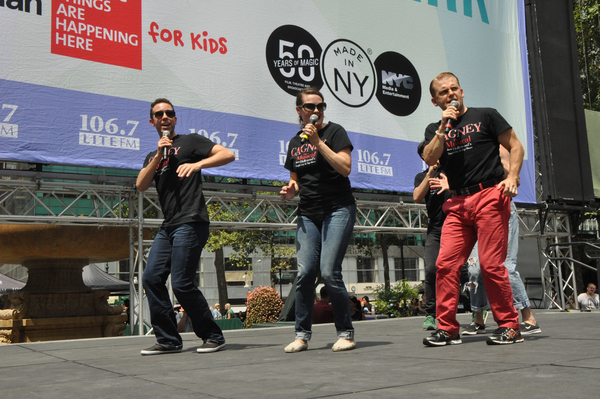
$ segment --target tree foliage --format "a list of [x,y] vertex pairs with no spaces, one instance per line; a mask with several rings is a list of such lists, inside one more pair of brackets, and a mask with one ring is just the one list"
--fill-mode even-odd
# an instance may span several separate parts
[[377,313],[387,315],[390,317],[406,317],[410,315],[412,311],[411,306],[411,300],[414,298],[418,298],[418,293],[405,279],[388,288],[383,285],[377,286],[374,292],[377,298],[375,302]]
[[578,46],[578,55],[583,95],[584,108],[599,111],[600,111],[600,5],[598,0],[573,0],[574,17],[576,34]]
[[[295,254],[295,248],[284,243],[278,242],[278,232],[273,230],[240,230],[228,229],[226,230],[212,230],[206,246],[207,250],[215,253],[215,265],[217,280],[217,286],[219,294],[219,300],[222,309],[228,300],[227,285],[225,276],[223,251],[224,247],[230,247],[233,251],[229,256],[228,263],[241,269],[251,271],[251,257],[260,249],[265,257],[271,257],[271,270],[286,269],[291,266],[291,259]],[[226,208],[222,203],[211,203],[207,207],[211,220],[233,222],[244,219],[249,211],[254,205],[247,202],[242,201],[229,204]],[[284,184],[279,182],[270,182],[270,185],[280,186]],[[259,220],[252,220],[256,222],[264,222],[268,219],[264,217]],[[269,192],[258,192],[258,194],[276,194]]]

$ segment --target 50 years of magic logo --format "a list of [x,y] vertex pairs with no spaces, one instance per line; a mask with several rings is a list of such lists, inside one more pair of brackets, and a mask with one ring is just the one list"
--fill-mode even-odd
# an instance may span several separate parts
[[392,51],[384,52],[371,62],[371,49],[364,50],[358,43],[345,39],[338,39],[332,42],[323,49],[317,40],[306,29],[293,25],[284,25],[274,30],[267,41],[266,50],[266,60],[271,75],[280,88],[294,96],[302,89],[310,87],[322,88],[325,84],[338,101],[350,107],[362,107],[371,101],[374,95],[387,111],[398,116],[406,116],[412,114],[418,107],[421,97],[421,84],[417,71],[410,61],[401,54]]

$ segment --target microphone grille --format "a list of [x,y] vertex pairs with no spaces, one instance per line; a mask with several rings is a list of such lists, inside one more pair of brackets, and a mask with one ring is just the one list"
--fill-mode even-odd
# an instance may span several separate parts
[[163,137],[168,137],[170,136],[170,132],[168,131],[163,131],[162,134]]
[[452,102],[451,100],[450,106],[452,106],[458,108],[459,106],[459,105],[458,101],[454,100]]
[[309,122],[309,124],[314,124],[318,121],[319,117],[318,115],[314,114],[313,113],[310,117]]

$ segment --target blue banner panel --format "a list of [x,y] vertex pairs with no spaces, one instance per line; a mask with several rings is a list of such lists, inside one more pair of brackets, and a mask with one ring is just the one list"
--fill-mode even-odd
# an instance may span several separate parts
[[289,141],[298,130],[295,96],[303,87],[318,87],[328,103],[325,119],[343,125],[353,143],[351,183],[353,187],[412,193],[414,176],[425,167],[415,151],[427,125],[440,119],[441,111],[430,102],[429,83],[440,72],[453,71],[460,79],[467,107],[495,107],[514,128],[526,151],[518,202],[535,202],[534,153],[524,27],[524,0],[373,1],[343,0],[308,0],[298,3],[264,0],[258,8],[253,2],[169,2],[130,0],[112,1],[102,0],[41,0],[29,2],[0,2],[0,37],[3,55],[0,59],[0,159],[30,162],[118,168],[139,170],[147,153],[155,150],[159,136],[149,123],[149,105],[155,98],[166,97],[176,106],[178,134],[201,134],[235,152],[236,162],[203,172],[208,175],[287,181],[290,175],[283,167]]

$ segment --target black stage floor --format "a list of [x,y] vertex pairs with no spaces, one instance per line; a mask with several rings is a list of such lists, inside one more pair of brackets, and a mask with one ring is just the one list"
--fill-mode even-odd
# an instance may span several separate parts
[[[357,347],[354,351],[333,353],[331,347],[336,338],[333,325],[314,325],[313,338],[306,353],[286,354],[283,349],[293,338],[293,326],[226,331],[227,346],[220,352],[200,355],[194,351],[202,343],[192,333],[184,334],[184,351],[179,354],[140,356],[140,350],[154,344],[153,337],[124,337],[5,345],[0,347],[0,394],[2,398],[301,398],[492,398],[598,398],[600,383],[600,313],[562,312],[555,310],[533,310],[542,330],[541,334],[526,336],[524,343],[502,346],[488,346],[485,342],[487,335],[463,336],[463,345],[430,348],[422,345],[422,339],[429,334],[421,330],[423,317],[355,322]],[[470,321],[470,314],[459,314],[459,320],[465,328]],[[488,332],[496,327],[492,320],[488,325]]]

